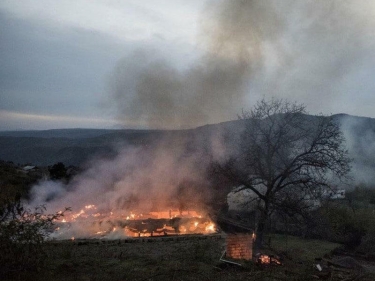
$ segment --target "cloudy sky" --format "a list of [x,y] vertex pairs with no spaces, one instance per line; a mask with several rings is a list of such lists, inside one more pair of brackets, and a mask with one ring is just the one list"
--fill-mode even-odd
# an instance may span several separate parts
[[311,114],[345,113],[375,118],[375,1],[369,0],[312,1],[240,0],[157,0],[106,0],[1,0],[0,6],[0,130],[68,128],[146,128],[183,128],[235,119],[238,113],[249,108],[260,98],[279,97],[304,103]]

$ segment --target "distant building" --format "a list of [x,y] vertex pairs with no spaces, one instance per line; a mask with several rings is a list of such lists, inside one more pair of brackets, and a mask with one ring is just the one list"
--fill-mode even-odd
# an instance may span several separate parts
[[36,170],[36,166],[26,165],[28,166],[25,166],[21,169],[26,173],[27,173],[31,171]]
[[21,166],[19,169],[19,170],[25,174],[32,175],[30,176],[36,177],[44,181],[49,179],[49,172],[47,168],[45,167],[40,167],[31,165]]

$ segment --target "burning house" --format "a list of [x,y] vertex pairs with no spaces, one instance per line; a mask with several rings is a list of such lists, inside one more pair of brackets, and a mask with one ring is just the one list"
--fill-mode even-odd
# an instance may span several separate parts
[[[73,237],[76,238],[104,238],[108,239],[132,237],[148,237],[174,235],[201,234],[208,234],[216,232],[216,227],[212,220],[207,216],[192,210],[188,210],[184,211],[180,210],[154,211],[145,213],[131,212],[130,213],[122,212],[100,213],[95,205],[88,205],[77,213],[68,214],[62,221],[58,223],[54,233],[54,237],[64,239]],[[80,227],[86,229],[83,233],[79,231]]]
[[197,164],[197,159],[176,149],[172,151],[154,146],[148,149],[142,148],[123,149],[115,158],[95,161],[89,168],[76,177],[67,185],[63,183],[54,181],[46,181],[33,188],[31,206],[46,204],[48,212],[58,212],[68,207],[72,210],[65,213],[62,220],[56,223],[56,228],[52,234],[52,238],[57,239],[85,238],[116,239],[176,235],[211,234],[217,231],[216,225],[212,218],[212,190],[209,189],[206,177]]

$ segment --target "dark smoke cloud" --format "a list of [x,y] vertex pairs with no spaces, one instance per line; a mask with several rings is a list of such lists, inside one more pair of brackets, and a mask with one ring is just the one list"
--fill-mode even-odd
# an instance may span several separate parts
[[143,50],[131,57],[120,62],[114,72],[112,79],[112,93],[118,107],[123,120],[138,121],[142,126],[169,128],[180,128],[233,119],[241,108],[245,100],[247,90],[246,83],[251,75],[262,63],[262,47],[264,39],[275,37],[281,26],[277,14],[269,9],[267,4],[254,1],[230,1],[218,3],[216,1],[207,6],[203,20],[203,27],[200,37],[205,54],[186,70],[179,70],[175,68],[165,59],[152,52]]
[[[236,114],[261,97],[266,96],[284,97],[304,103],[317,112],[321,111],[331,113],[343,90],[342,82],[362,67],[374,44],[374,21],[370,13],[371,1],[302,1],[288,0],[284,1],[268,0],[258,1],[230,0],[208,1],[206,9],[202,13],[202,29],[199,37],[200,47],[204,53],[199,60],[182,69],[174,67],[167,57],[154,50],[144,50],[118,63],[111,80],[111,97],[116,104],[120,115],[125,124],[136,124],[147,127],[170,128],[183,128],[229,120],[236,118]],[[322,98],[325,102],[322,106]]]

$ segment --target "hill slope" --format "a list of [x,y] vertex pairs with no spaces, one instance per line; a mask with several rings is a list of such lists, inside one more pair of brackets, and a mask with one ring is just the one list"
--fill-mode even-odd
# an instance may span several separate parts
[[[80,165],[95,157],[109,157],[116,154],[120,147],[148,147],[162,143],[166,149],[172,149],[177,146],[184,146],[189,151],[198,150],[207,152],[215,148],[217,140],[227,140],[234,135],[239,134],[243,125],[243,121],[237,120],[212,125],[208,125],[188,130],[110,130],[88,129],[73,129],[38,131],[26,131],[0,132],[0,160],[11,161],[18,163],[31,163],[35,165],[47,166],[61,161],[67,165]],[[355,177],[366,183],[375,182],[374,172],[375,168],[375,118],[357,117],[344,114],[339,114],[333,116],[340,124],[346,139],[346,144],[353,161],[353,172]]]

